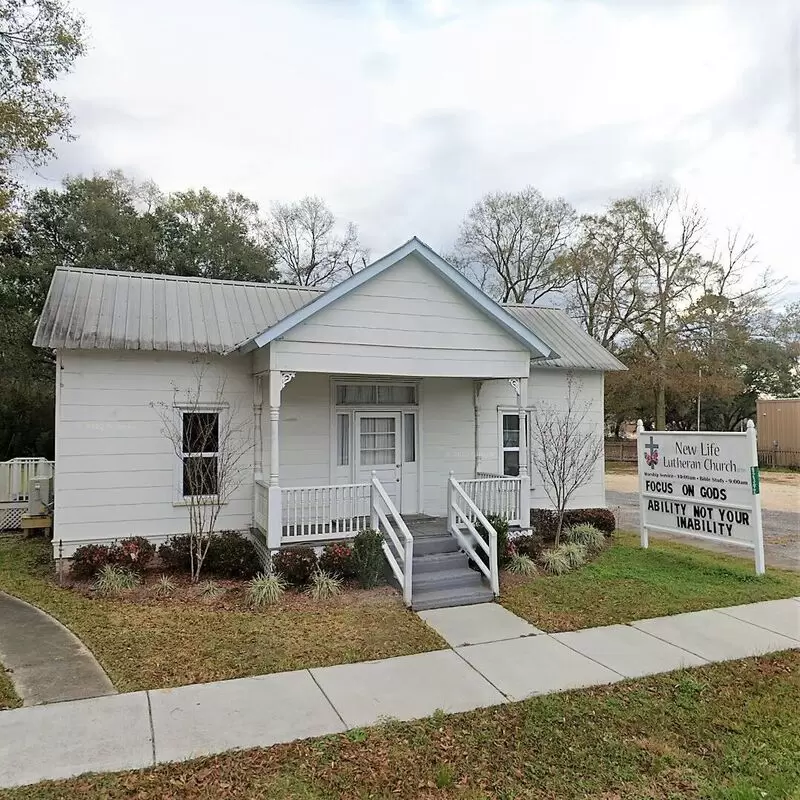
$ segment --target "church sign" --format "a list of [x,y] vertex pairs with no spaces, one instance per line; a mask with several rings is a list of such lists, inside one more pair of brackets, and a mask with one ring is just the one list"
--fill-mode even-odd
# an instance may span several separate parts
[[761,516],[760,487],[757,459],[756,431],[751,421],[745,433],[707,432],[645,431],[640,420],[637,430],[642,546],[648,547],[648,529],[753,548],[757,575],[764,572],[763,538]]

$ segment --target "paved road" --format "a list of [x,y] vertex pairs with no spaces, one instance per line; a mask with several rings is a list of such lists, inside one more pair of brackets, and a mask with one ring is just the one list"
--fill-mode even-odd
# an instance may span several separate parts
[[[762,516],[764,534],[766,563],[771,566],[800,570],[800,513],[767,509],[762,509]],[[618,518],[619,527],[634,529],[639,527],[639,505],[638,494],[613,491],[606,491],[607,504],[613,509],[619,509]],[[752,559],[751,552],[739,547],[700,540],[693,540],[700,546],[706,546],[710,549],[722,550],[736,556]],[[654,532],[652,535],[675,540],[681,540],[686,538]]]

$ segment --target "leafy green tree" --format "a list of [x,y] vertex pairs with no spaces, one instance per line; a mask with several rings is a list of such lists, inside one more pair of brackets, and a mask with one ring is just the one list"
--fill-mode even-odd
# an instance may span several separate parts
[[259,232],[258,205],[241,194],[233,192],[221,197],[204,188],[171,194],[153,213],[158,229],[160,271],[183,275],[235,280],[276,281],[280,276],[276,268],[272,249],[262,239]]
[[9,210],[17,187],[12,175],[13,168],[19,161],[38,166],[53,156],[53,138],[70,138],[71,117],[66,100],[51,89],[52,82],[70,70],[75,60],[84,50],[84,21],[59,0],[3,0],[0,4],[0,229],[8,227],[12,220]]

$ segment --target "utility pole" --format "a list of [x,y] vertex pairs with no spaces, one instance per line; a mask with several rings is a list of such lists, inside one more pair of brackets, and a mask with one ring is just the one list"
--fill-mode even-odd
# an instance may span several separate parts
[[698,382],[697,405],[697,431],[700,432],[701,422],[701,388],[702,372],[702,368],[699,368],[698,373]]

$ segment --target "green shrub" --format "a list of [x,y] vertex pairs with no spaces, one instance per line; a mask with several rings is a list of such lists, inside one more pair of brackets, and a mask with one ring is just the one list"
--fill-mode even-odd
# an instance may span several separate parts
[[598,551],[602,548],[605,542],[605,534],[593,525],[586,523],[577,525],[573,526],[566,531],[566,538],[568,542],[576,543],[584,546],[590,552]]
[[124,538],[117,546],[111,548],[114,561],[118,566],[139,573],[143,573],[156,553],[156,547],[147,539],[140,536]]
[[259,608],[276,603],[284,593],[286,588],[286,584],[282,577],[274,572],[266,573],[263,572],[258,574],[248,582],[247,593],[248,600],[251,606],[255,608]]
[[130,570],[111,564],[107,564],[100,569],[94,588],[98,595],[107,596],[111,596],[116,595],[123,591],[133,589],[140,583],[140,579],[138,575]]
[[[248,538],[237,531],[224,531],[213,534],[200,572],[220,578],[251,578],[259,572],[261,565],[255,546]],[[190,555],[191,539],[190,535],[180,535],[172,537],[158,548],[158,554],[164,567],[171,572],[189,572],[191,563]]]
[[358,580],[362,588],[369,589],[377,585],[383,572],[385,558],[382,547],[383,543],[382,533],[369,529],[357,533],[353,543],[353,562]]
[[566,559],[571,569],[581,566],[585,563],[587,556],[587,550],[585,546],[581,544],[573,542],[568,542],[559,546],[556,550],[561,552]]
[[538,571],[534,562],[528,555],[523,554],[513,553],[507,566],[508,572],[524,576],[531,576],[536,575]]
[[561,548],[556,549],[547,549],[542,552],[540,556],[540,562],[546,573],[553,575],[561,575],[567,573],[570,569],[570,564],[566,555]]
[[[486,515],[486,520],[495,530],[497,534],[497,543],[498,565],[500,569],[505,568],[511,559],[512,551],[509,538],[509,526],[506,518],[498,515]],[[478,533],[486,544],[489,545],[489,534],[481,523],[476,523],[475,526]],[[475,550],[479,557],[488,568],[489,560],[488,554],[483,551],[479,544],[476,544]]]
[[238,579],[249,579],[258,574],[262,567],[258,554],[253,543],[249,538],[237,531],[222,531],[213,535],[203,568],[204,571],[219,578]]
[[88,580],[94,578],[102,568],[113,563],[114,557],[112,548],[106,545],[90,544],[77,548],[72,557],[70,570],[73,576],[80,580]]
[[340,594],[342,589],[342,580],[322,570],[318,569],[312,575],[311,583],[307,591],[310,596],[315,600],[324,600]]
[[165,569],[171,572],[190,572],[190,554],[191,540],[189,535],[178,535],[171,537],[158,548],[158,555]]
[[543,541],[541,535],[534,533],[528,533],[517,536],[510,540],[509,548],[520,555],[525,555],[533,560],[537,560],[543,548]]
[[353,548],[348,544],[340,542],[336,542],[325,546],[322,553],[319,558],[319,568],[325,572],[345,580],[356,578],[356,571],[353,556]]
[[313,549],[306,546],[298,546],[278,550],[273,556],[272,562],[275,572],[283,578],[290,586],[304,586],[308,584],[318,564],[317,557]]
[[[616,528],[616,522],[613,512],[606,508],[585,508],[583,509],[572,509],[565,512],[564,521],[564,527],[568,528],[586,523],[591,524],[609,536]],[[531,525],[538,534],[546,541],[550,541],[554,539],[557,526],[558,516],[556,512],[550,509],[538,509],[531,509]]]

